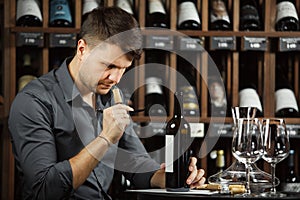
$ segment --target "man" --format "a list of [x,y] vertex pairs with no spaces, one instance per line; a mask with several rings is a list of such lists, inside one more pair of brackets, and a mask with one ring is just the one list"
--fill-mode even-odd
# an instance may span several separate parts
[[[132,16],[121,9],[113,8],[100,8],[92,11],[82,25],[75,56],[71,58],[67,58],[59,68],[50,72],[31,82],[17,95],[12,105],[9,120],[9,126],[18,170],[20,171],[22,183],[22,199],[109,199],[107,192],[112,179],[114,168],[123,169],[126,177],[137,187],[143,188],[158,187],[164,188],[164,168],[151,159],[133,130],[128,113],[132,108],[123,104],[115,104],[111,91],[120,80],[126,69],[131,66],[134,58],[138,58],[141,52],[142,38],[138,24]],[[203,170],[198,170],[196,166],[196,159],[193,158],[189,167],[191,173],[186,182],[193,188],[204,183]]]

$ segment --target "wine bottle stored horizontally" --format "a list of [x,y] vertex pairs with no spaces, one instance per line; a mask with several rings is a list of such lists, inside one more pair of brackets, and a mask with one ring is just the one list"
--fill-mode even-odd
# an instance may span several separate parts
[[212,77],[210,78],[209,79],[208,84],[210,97],[209,104],[209,115],[213,116],[217,116],[221,117],[222,116],[226,116],[227,112],[227,100],[226,93],[224,85],[224,83],[221,78]]
[[195,2],[196,1],[190,0],[183,0],[179,2],[178,9],[178,20],[177,25],[178,29],[185,30],[200,30],[201,28],[201,21],[198,12]]
[[116,2],[116,6],[124,10],[129,13],[129,14],[134,15],[133,7],[132,2],[131,0],[117,0]]
[[188,167],[191,154],[191,150],[192,138],[190,134],[190,128],[189,124],[185,119],[183,113],[183,109],[182,102],[183,96],[182,92],[175,92],[174,97],[174,115],[168,122],[166,126],[165,145],[165,156],[166,170],[165,168],[166,176],[166,183],[165,181],[167,191],[189,191],[189,187],[186,182],[187,178],[189,174]]
[[166,11],[162,1],[160,0],[148,0],[148,10],[147,25],[148,27],[167,28],[169,27],[168,20],[167,12]]
[[74,24],[73,23],[71,12],[70,5],[68,0],[50,0],[50,11],[49,26],[54,27],[70,27]]
[[183,107],[184,115],[187,116],[199,116],[200,114],[198,98],[196,87],[197,73],[196,66],[192,63],[195,59],[195,57],[182,53],[183,56],[184,54],[184,58],[180,57],[182,56],[177,56],[177,79],[176,77],[177,83],[177,88],[181,88],[180,89],[179,91],[183,92]]
[[[258,67],[255,67],[255,62],[242,62],[241,64],[240,62],[239,77],[239,106],[242,107],[255,107],[257,108],[256,115],[257,117],[261,117],[263,114],[263,107],[262,109],[261,99],[257,91],[258,85],[257,75],[257,71]],[[242,57],[241,60],[243,60]]]
[[277,64],[275,74],[276,72],[275,81],[275,116],[278,117],[299,117],[299,110],[296,98],[292,87],[285,75],[280,65],[278,65]]
[[277,0],[277,4],[276,9],[277,11],[276,16],[276,20],[275,27],[276,31],[298,31],[299,29],[299,21],[297,11],[295,6],[292,1],[286,0]]
[[261,30],[261,23],[259,14],[256,0],[244,0],[240,1],[240,30],[246,31],[245,30],[253,31],[257,31]]
[[294,152],[294,150],[290,150],[289,153],[288,162],[288,166],[289,170],[288,171],[288,175],[285,180],[286,183],[292,183],[299,182],[299,180],[296,174],[294,158],[295,157]]
[[16,25],[19,26],[30,26],[37,27],[42,26],[42,22],[43,20],[42,15],[40,2],[37,0],[19,0],[17,1],[16,18]]
[[228,13],[225,1],[223,0],[211,0],[210,3],[210,22],[209,27],[210,25],[210,30],[230,30],[231,28],[231,22]]
[[165,97],[162,86],[162,81],[160,78],[156,77],[148,77],[146,80],[145,85],[146,83],[145,98],[145,115],[148,116],[167,116],[167,110],[165,101]]
[[31,57],[31,55],[29,54],[24,54],[23,57],[23,64],[20,69],[20,78],[18,80],[18,91],[20,91],[31,81],[35,79],[36,79],[37,70],[32,66]]

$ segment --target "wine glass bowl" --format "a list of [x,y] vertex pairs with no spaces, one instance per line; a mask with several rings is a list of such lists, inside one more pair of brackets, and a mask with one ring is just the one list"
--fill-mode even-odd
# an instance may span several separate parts
[[237,124],[233,134],[232,147],[232,153],[236,159],[244,164],[246,169],[246,193],[242,196],[251,196],[250,185],[251,178],[250,175],[251,169],[251,165],[261,158],[263,153],[262,141],[261,126],[260,120],[256,118],[251,119],[249,118],[240,118],[236,120]]
[[265,118],[262,120],[263,142],[263,146],[264,152],[262,157],[266,162],[270,163],[271,166],[272,182],[273,185],[270,191],[261,195],[265,196],[278,198],[276,197],[282,197],[287,196],[284,194],[276,191],[275,176],[275,174],[276,164],[288,157],[290,148],[289,135],[286,129],[285,120],[280,118]]

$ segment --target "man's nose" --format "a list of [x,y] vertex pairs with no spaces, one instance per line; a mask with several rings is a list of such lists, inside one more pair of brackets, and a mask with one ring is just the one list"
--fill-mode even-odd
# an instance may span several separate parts
[[119,82],[123,74],[123,69],[114,68],[113,70],[112,68],[110,75],[109,74],[109,79],[117,83]]

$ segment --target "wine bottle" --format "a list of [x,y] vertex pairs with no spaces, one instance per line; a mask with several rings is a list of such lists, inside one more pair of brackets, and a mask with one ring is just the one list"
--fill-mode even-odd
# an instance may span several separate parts
[[179,5],[178,8],[178,21],[177,23],[178,29],[185,30],[200,30],[201,28],[201,23],[199,15],[194,1],[192,0],[182,0]]
[[217,152],[216,163],[217,173],[222,172],[224,169],[225,165],[225,161],[224,150],[218,150]]
[[168,19],[166,11],[163,4],[161,0],[148,0],[148,16],[147,25],[148,27],[167,28],[169,27],[168,23]]
[[256,0],[244,0],[240,1],[240,30],[245,31],[245,30],[252,31],[257,31],[261,30],[261,25],[260,18],[257,6]]
[[145,100],[145,115],[150,116],[167,116],[167,111],[165,101],[165,97],[163,91],[162,85],[162,81],[160,78],[156,77],[148,77],[146,80],[146,90],[145,95],[146,93]]
[[36,71],[32,65],[31,61],[31,57],[30,54],[24,54],[23,57],[23,64],[20,70],[21,71],[20,76],[20,78],[18,80],[18,91],[20,91],[31,81],[35,79],[36,79]]
[[278,117],[299,117],[299,111],[296,98],[290,83],[289,82],[284,74],[284,73],[280,65],[276,65],[275,78],[275,116]]
[[50,14],[49,25],[52,27],[71,27],[73,22],[70,8],[69,1],[67,0],[50,0]]
[[296,174],[294,160],[294,150],[290,150],[289,152],[288,163],[289,170],[288,171],[288,175],[285,180],[286,183],[292,183],[299,182],[298,178]]
[[286,0],[277,0],[277,4],[276,9],[277,10],[276,17],[275,30],[278,31],[298,31],[299,29],[299,21],[297,11],[294,4],[290,1]]
[[210,78],[209,79],[208,85],[209,89],[210,99],[209,104],[210,102],[209,114],[212,116],[226,116],[227,110],[227,101],[226,94],[224,86],[224,83],[221,78],[212,77]]
[[180,88],[180,91],[183,92],[183,107],[184,115],[187,116],[199,116],[200,112],[199,109],[198,96],[196,92],[196,83],[197,75],[196,70],[192,63],[195,58],[191,56],[185,54],[183,59],[181,56],[177,56],[177,88]]
[[257,77],[257,72],[255,66],[251,66],[256,64],[249,62],[251,63],[241,63],[239,77],[239,106],[242,107],[255,107],[257,108],[256,115],[257,117],[261,117],[263,115],[263,111],[261,102],[259,94],[257,92],[257,85],[258,83],[256,79]]
[[19,26],[30,26],[37,27],[42,26],[42,22],[43,20],[41,11],[40,6],[40,2],[37,0],[19,0],[17,1],[16,20],[16,25]]
[[174,114],[172,118],[168,122],[166,126],[165,144],[166,148],[165,147],[166,170],[165,168],[166,176],[166,183],[165,181],[167,191],[189,191],[189,187],[186,183],[187,178],[189,174],[188,168],[190,159],[192,139],[190,133],[190,128],[189,124],[185,119],[183,113],[183,108],[182,104],[183,96],[182,92],[175,92],[174,97]]
[[99,4],[98,0],[83,0],[82,9],[82,23],[86,18],[87,14],[93,10],[94,9],[98,7],[99,7],[100,4]]
[[116,6],[124,10],[129,13],[129,14],[134,15],[132,1],[130,0],[117,0],[116,2]]
[[210,30],[230,30],[231,28],[231,23],[224,0],[211,0],[210,3]]

